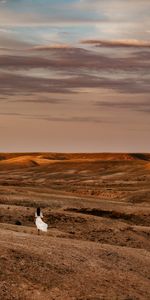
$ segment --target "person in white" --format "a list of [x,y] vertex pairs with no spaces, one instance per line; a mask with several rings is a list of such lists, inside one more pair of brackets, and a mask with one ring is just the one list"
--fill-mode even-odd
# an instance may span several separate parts
[[38,234],[40,234],[40,230],[46,232],[47,232],[48,227],[48,223],[47,225],[44,221],[43,223],[42,217],[43,219],[43,215],[41,211],[40,207],[38,207],[36,212],[35,213],[35,219],[36,217],[35,223],[37,227],[38,231]]

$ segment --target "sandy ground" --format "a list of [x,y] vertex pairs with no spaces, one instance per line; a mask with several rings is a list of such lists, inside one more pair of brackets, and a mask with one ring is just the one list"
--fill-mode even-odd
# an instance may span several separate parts
[[[41,299],[78,300],[85,299],[89,300],[106,299],[130,300],[135,299],[150,299],[150,166],[150,155],[146,154],[62,154],[34,153],[32,154],[0,154],[0,299],[17,299],[24,300]],[[49,226],[49,232],[38,235],[34,223],[34,213],[37,206],[41,206],[44,216],[44,220]]]

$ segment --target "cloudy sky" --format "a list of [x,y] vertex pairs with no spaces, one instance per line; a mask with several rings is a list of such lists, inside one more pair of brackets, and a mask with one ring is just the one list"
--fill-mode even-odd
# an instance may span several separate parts
[[0,0],[0,135],[1,139],[0,146],[0,152],[36,151],[79,152],[150,152],[150,24],[149,20],[150,4],[149,0],[49,0]]

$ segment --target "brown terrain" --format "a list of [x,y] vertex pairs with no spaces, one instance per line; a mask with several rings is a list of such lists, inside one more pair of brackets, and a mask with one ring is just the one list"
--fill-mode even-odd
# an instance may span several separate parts
[[[24,153],[10,154],[0,153],[0,299],[31,300],[56,300],[98,300],[102,299],[117,300],[150,299],[150,158],[150,154],[69,154],[47,153]],[[44,220],[49,226],[48,232],[38,235],[34,222],[34,212],[39,205],[42,209]]]

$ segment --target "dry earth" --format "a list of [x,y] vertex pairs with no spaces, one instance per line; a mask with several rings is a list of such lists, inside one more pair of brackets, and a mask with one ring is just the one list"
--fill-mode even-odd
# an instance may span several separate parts
[[[10,154],[0,153],[0,299],[5,300],[15,299],[19,300],[48,299],[67,300],[96,300],[100,299],[117,300],[127,300],[150,299],[150,158],[150,154],[69,154],[47,153],[27,153]],[[34,213],[37,206],[41,206],[44,216],[44,220],[49,224],[49,231],[38,236],[34,223]]]

